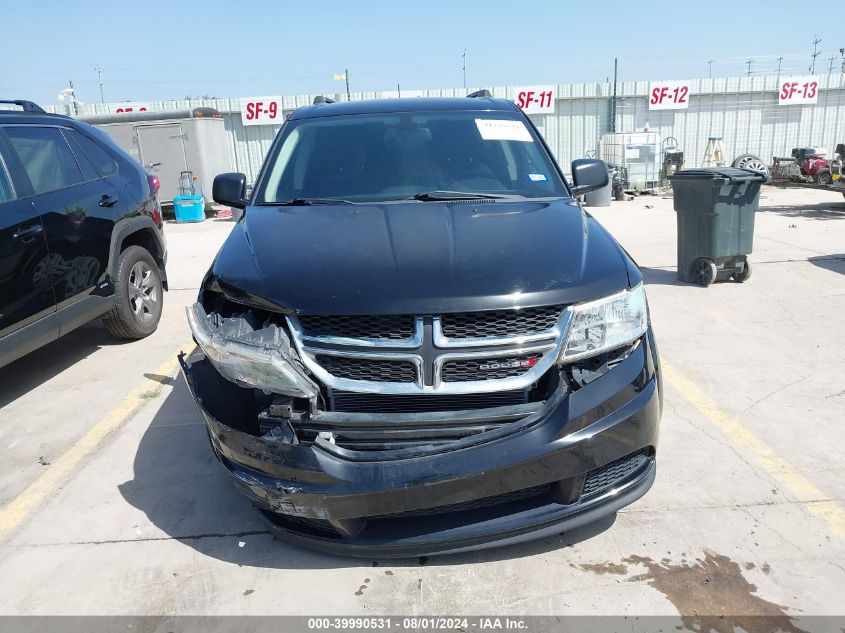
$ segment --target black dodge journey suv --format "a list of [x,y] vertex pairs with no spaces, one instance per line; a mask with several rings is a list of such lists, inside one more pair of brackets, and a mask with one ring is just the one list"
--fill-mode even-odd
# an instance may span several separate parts
[[198,349],[181,359],[185,377],[206,421],[215,454],[279,539],[331,552],[377,558],[445,553],[518,542],[575,528],[633,503],[652,486],[662,400],[661,374],[640,270],[608,232],[582,209],[575,197],[607,184],[607,168],[600,160],[575,160],[569,185],[531,121],[513,104],[481,92],[468,98],[387,100],[335,103],[323,98],[294,112],[278,133],[248,198],[244,174],[222,174],[214,182],[215,201],[246,210],[215,258],[187,315]]

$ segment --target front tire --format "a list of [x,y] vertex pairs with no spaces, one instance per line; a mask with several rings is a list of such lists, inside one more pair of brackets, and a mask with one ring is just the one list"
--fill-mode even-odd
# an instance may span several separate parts
[[115,337],[129,339],[140,339],[150,335],[156,330],[161,317],[163,305],[163,288],[158,266],[151,254],[141,246],[131,246],[122,252],[119,258],[115,283],[115,307],[103,319],[106,329]]
[[715,282],[718,274],[717,267],[713,260],[706,258],[699,258],[693,263],[692,270],[692,280],[699,286],[706,287]]
[[831,184],[832,180],[831,171],[821,171],[816,173],[815,179],[817,183],[823,185],[827,185]]

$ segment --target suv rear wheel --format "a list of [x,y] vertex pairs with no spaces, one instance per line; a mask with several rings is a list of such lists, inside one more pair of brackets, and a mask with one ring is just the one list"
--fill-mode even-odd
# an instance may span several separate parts
[[144,338],[155,331],[160,320],[163,306],[163,289],[158,266],[151,254],[141,246],[131,246],[122,252],[119,259],[115,284],[115,307],[103,318],[106,328],[112,335],[120,338],[137,339]]

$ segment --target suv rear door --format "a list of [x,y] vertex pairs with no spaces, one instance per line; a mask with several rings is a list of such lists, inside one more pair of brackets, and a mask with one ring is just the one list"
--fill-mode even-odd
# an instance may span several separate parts
[[[45,319],[55,312],[55,300],[52,289],[52,265],[49,255],[41,217],[31,198],[26,196],[24,190],[25,184],[20,178],[7,147],[3,141],[2,127],[0,127],[0,364],[4,364],[56,338],[58,334],[55,320]],[[6,336],[32,323],[34,328],[24,341],[16,342]]]
[[111,294],[107,281],[111,236],[116,220],[125,215],[128,195],[124,189],[119,191],[94,165],[81,146],[77,131],[63,126],[22,125],[5,127],[8,141],[29,181],[34,203],[41,215],[50,256],[60,270],[54,275],[53,288],[59,310],[89,299],[63,315],[63,321],[68,321],[66,331],[92,318],[107,307],[101,296]]

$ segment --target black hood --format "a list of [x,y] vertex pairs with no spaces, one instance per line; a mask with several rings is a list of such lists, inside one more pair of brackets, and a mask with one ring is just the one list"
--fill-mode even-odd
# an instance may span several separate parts
[[243,219],[237,223],[215,259],[209,279],[234,300],[312,314],[376,314],[403,313],[424,314],[570,303],[600,297],[629,286],[626,264],[618,246],[605,229],[571,200],[548,201],[417,202],[362,205],[260,206],[248,208]]

